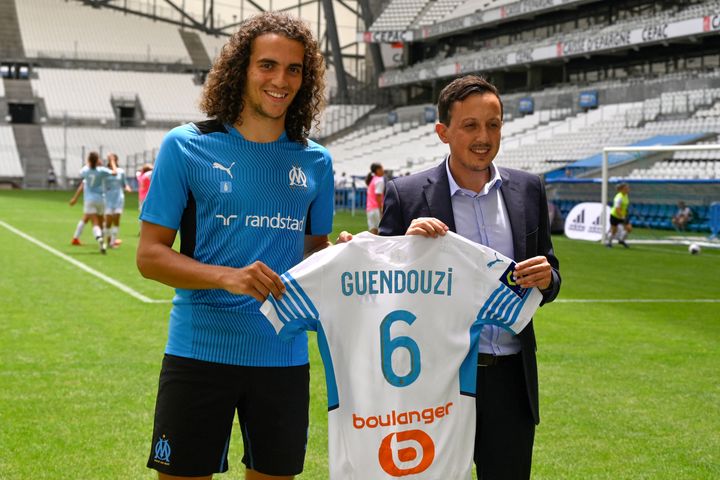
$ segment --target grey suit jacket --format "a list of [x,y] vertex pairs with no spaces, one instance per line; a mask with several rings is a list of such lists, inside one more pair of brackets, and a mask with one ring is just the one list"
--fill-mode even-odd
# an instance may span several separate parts
[[[548,210],[545,191],[539,177],[522,171],[497,167],[503,182],[500,189],[511,223],[515,261],[520,261],[539,255],[546,256],[553,269],[553,279],[551,287],[543,293],[543,304],[552,301],[558,294],[561,283],[558,261],[554,254],[550,234]],[[445,160],[438,166],[416,174],[391,180],[387,185],[384,203],[384,212],[379,228],[380,235],[404,235],[413,219],[420,217],[434,217],[444,222],[452,232],[456,232]],[[529,401],[536,423],[539,423],[538,383],[536,357],[536,343],[532,321],[519,335],[522,347],[522,354]]]

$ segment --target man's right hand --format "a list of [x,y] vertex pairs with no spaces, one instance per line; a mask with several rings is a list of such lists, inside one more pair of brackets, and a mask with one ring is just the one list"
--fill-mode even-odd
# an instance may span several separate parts
[[275,299],[280,299],[285,292],[285,287],[279,275],[266,265],[260,261],[256,261],[250,265],[242,268],[228,268],[228,270],[222,277],[222,284],[224,289],[233,294],[242,294],[251,296],[260,302],[264,302],[271,293]]
[[432,217],[420,217],[413,220],[406,232],[406,235],[419,235],[427,237],[436,238],[439,236],[444,236],[449,229],[449,227],[439,220]]

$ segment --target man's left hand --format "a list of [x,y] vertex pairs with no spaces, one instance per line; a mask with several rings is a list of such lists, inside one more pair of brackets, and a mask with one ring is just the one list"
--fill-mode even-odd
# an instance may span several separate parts
[[537,287],[542,290],[549,288],[552,281],[552,267],[545,256],[537,256],[523,261],[516,264],[514,275],[519,286],[526,288]]

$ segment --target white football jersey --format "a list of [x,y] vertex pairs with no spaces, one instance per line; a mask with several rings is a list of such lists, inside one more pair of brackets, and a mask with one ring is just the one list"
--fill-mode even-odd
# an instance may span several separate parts
[[317,330],[319,348],[325,366],[328,398],[329,466],[331,480],[421,479],[448,480],[471,478],[474,444],[477,343],[482,325],[493,324],[518,334],[528,323],[543,297],[537,289],[522,289],[513,282],[514,261],[493,250],[451,233],[436,239],[414,236],[379,237],[366,232],[356,235],[352,241],[319,251],[281,276],[288,290],[279,302],[270,296],[261,309],[281,336],[289,338],[305,330]]

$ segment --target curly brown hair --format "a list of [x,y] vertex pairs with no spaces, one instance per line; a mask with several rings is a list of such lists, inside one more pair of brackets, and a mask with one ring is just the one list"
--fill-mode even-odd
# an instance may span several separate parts
[[285,129],[289,139],[306,145],[313,121],[318,123],[320,111],[324,103],[324,80],[325,68],[324,59],[309,27],[302,21],[283,12],[265,12],[247,19],[230,38],[215,61],[206,81],[199,108],[208,115],[224,123],[233,123],[239,120],[244,107],[243,95],[246,83],[252,44],[255,38],[264,34],[274,33],[302,43],[304,47],[304,56],[301,86],[287,112],[285,119]]

